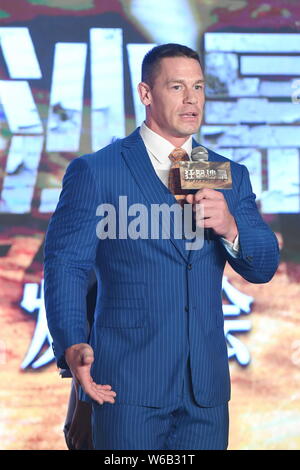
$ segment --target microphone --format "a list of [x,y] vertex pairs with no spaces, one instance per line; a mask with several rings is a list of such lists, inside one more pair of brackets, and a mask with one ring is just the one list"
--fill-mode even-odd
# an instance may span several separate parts
[[[204,146],[197,146],[192,149],[190,161],[183,161],[179,162],[180,172],[180,185],[182,194],[193,193],[193,194],[202,188],[219,189],[223,190],[228,189],[232,189],[232,181],[231,170],[229,161],[209,161],[209,152]],[[208,242],[213,238],[213,230],[210,228],[204,228],[204,235]],[[192,219],[195,223],[196,216]]]
[[[191,156],[191,160],[195,162],[209,161],[208,160],[208,151],[205,147],[201,146],[197,146],[192,149]],[[212,231],[211,229],[205,227],[204,232],[204,237],[207,241],[209,243],[211,239]],[[196,220],[194,220],[195,226],[196,225]],[[193,230],[196,230],[194,225]]]
[[207,161],[208,159],[208,151],[205,147],[201,146],[197,146],[192,149],[191,156],[191,160],[196,162],[201,161]]

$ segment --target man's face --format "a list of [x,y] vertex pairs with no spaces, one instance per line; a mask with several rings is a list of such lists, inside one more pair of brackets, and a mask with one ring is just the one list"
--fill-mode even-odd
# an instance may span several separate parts
[[149,127],[163,137],[177,145],[186,140],[191,135],[197,132],[200,126],[202,120],[204,100],[204,79],[200,64],[194,59],[183,57],[171,57],[169,58],[163,58],[160,62],[158,71],[152,88],[148,85],[143,83],[139,85],[140,94],[142,101],[146,106],[146,122]]

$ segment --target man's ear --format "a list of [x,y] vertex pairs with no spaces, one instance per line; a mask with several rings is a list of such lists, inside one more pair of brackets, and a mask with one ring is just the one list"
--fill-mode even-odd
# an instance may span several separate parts
[[138,86],[138,91],[140,98],[141,102],[146,106],[150,104],[151,104],[152,99],[151,98],[151,91],[150,87],[147,83],[143,82],[140,82]]

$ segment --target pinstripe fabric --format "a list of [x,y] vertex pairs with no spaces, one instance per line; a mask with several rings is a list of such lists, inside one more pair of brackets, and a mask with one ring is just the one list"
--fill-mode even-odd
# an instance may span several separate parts
[[169,406],[161,408],[122,404],[116,404],[112,405],[107,403],[103,405],[93,404],[94,450],[144,450],[148,449],[157,450],[226,450],[228,443],[228,403],[214,407],[200,407],[195,401],[191,384],[190,368],[187,364],[185,370],[181,403],[177,406]]
[[[230,210],[236,219],[240,236],[240,256],[236,259],[230,256],[216,236],[199,251],[186,251],[185,240],[175,239],[171,223],[171,238],[99,240],[96,235],[96,225],[100,218],[96,216],[96,207],[102,203],[114,204],[118,216],[119,196],[127,196],[128,207],[138,202],[148,207],[148,222],[151,227],[150,204],[175,204],[174,197],[156,175],[137,129],[133,134],[91,155],[86,155],[73,160],[67,169],[58,206],[50,221],[45,242],[45,301],[49,328],[53,338],[56,357],[61,364],[65,349],[74,343],[86,342],[86,290],[90,271],[93,267],[101,287],[98,294],[91,343],[96,353],[92,373],[96,382],[111,385],[117,394],[116,403],[122,404],[159,407],[178,406],[181,402],[181,392],[186,360],[190,353],[192,386],[197,404],[207,407],[223,405],[230,398],[230,386],[226,344],[223,331],[223,317],[221,299],[221,285],[224,266],[227,260],[239,274],[251,282],[267,282],[274,275],[278,262],[278,248],[275,236],[263,221],[257,211],[247,171],[244,166],[231,162],[233,189],[223,192]],[[209,159],[223,161],[224,157],[209,151]]]

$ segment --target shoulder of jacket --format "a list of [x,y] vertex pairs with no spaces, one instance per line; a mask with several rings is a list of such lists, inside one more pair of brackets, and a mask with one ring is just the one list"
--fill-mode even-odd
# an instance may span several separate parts
[[231,166],[231,169],[235,170],[239,172],[242,172],[245,167],[245,165],[235,161],[216,152],[210,149],[207,149],[209,153],[210,160],[213,161],[219,161],[230,162]]

